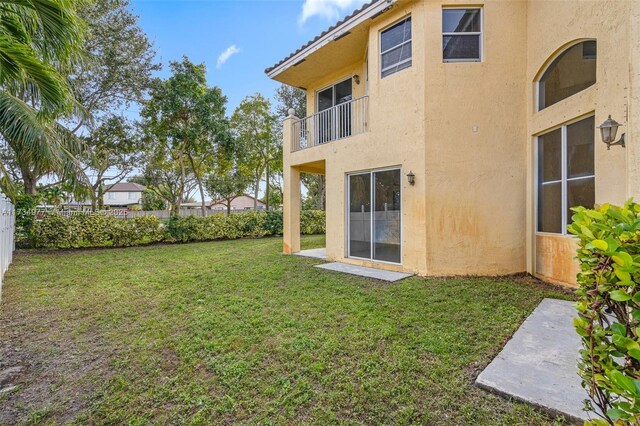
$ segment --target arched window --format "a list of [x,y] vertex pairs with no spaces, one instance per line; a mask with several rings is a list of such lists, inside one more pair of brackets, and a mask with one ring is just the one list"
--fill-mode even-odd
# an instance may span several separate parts
[[587,40],[574,45],[562,52],[548,67],[539,80],[538,85],[538,111],[543,109],[575,94],[587,88],[596,82],[596,67],[597,45],[595,40]]

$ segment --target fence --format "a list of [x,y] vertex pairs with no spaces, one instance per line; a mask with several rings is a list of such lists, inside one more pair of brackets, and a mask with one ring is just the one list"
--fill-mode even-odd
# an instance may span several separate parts
[[12,261],[13,256],[13,252],[15,248],[15,210],[13,205],[6,196],[0,195],[0,280],[0,301],[2,296],[2,287],[4,279],[4,275]]
[[[130,211],[126,212],[126,218],[129,219],[137,217],[151,216],[155,216],[160,219],[167,219],[171,216],[170,211],[166,210],[156,210],[154,211]],[[198,208],[190,209],[180,209],[179,216],[188,216],[192,215],[197,216],[202,216],[202,210]],[[206,216],[208,216],[222,213],[226,214],[227,209],[221,210],[210,210],[205,210]],[[246,210],[231,210],[231,213],[238,213],[255,210],[253,208]],[[258,208],[257,211],[264,211],[265,209]]]

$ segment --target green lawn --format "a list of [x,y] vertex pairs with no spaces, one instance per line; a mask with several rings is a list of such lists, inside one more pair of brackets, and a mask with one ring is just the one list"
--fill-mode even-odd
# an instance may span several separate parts
[[[0,370],[11,363],[23,366],[17,391],[0,399],[0,424],[31,422],[35,423],[228,424],[232,423],[269,424],[521,424],[540,425],[555,421],[528,406],[497,397],[473,386],[474,379],[544,296],[568,298],[570,294],[527,278],[465,278],[435,279],[413,278],[392,284],[312,268],[318,261],[280,254],[281,239],[250,240],[98,250],[20,253],[6,277],[0,313]],[[324,245],[323,237],[305,237],[302,244],[307,248]]]

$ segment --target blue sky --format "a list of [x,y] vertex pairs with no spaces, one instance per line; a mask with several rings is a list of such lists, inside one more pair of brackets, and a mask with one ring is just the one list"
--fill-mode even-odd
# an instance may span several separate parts
[[[140,19],[140,24],[154,44],[158,57],[164,67],[159,75],[165,77],[169,75],[168,64],[170,60],[179,60],[185,54],[194,62],[207,64],[209,84],[218,86],[228,98],[227,112],[228,116],[245,96],[259,92],[271,98],[278,83],[271,81],[264,73],[265,68],[273,65],[362,4],[366,0],[132,0],[131,6]],[[226,50],[228,54],[221,56]]]

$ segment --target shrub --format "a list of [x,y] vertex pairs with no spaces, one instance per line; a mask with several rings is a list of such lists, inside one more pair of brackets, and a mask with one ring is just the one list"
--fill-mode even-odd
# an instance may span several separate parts
[[16,229],[16,233],[15,237],[17,247],[28,247],[33,245],[34,232],[33,228],[35,223],[35,218],[34,211],[38,203],[37,200],[37,196],[21,194],[16,197],[15,206],[16,217],[15,221]]
[[98,214],[83,214],[75,217],[71,220],[76,222],[78,229],[80,233],[79,237],[86,245],[93,246],[100,246],[106,244],[112,240],[112,232],[114,227],[117,226],[117,219],[110,215]]
[[605,417],[591,422],[595,425],[618,424],[640,424],[640,283],[640,205],[629,201],[622,208],[606,204],[592,210],[580,207],[574,209],[573,222],[567,229],[579,238],[578,258],[581,268],[578,278],[578,290],[579,300],[577,304],[579,315],[574,321],[574,325],[583,342],[579,367],[582,383],[594,403],[586,401],[587,407],[592,408],[594,404]]
[[79,227],[78,221],[73,217],[65,217],[56,212],[52,212],[45,215],[41,221],[36,222],[33,228],[35,247],[54,248],[68,248],[77,247],[81,240],[82,233]]
[[301,212],[301,220],[300,231],[302,235],[324,234],[326,228],[325,224],[326,220],[326,215],[324,211],[318,210],[306,210]]
[[264,227],[268,235],[282,235],[283,231],[283,211],[267,211],[265,219]]
[[[127,221],[110,215],[94,214],[64,217],[56,213],[49,213],[34,227],[35,247],[56,248],[114,246],[128,246],[158,242],[181,242],[206,241],[222,239],[253,238],[282,234],[282,212],[247,211],[233,214],[227,217],[224,213],[211,215],[205,218],[197,215],[170,218],[164,228],[156,216],[140,216]],[[325,228],[325,214],[321,211],[302,212],[301,221],[301,234],[314,234],[323,233]]]

